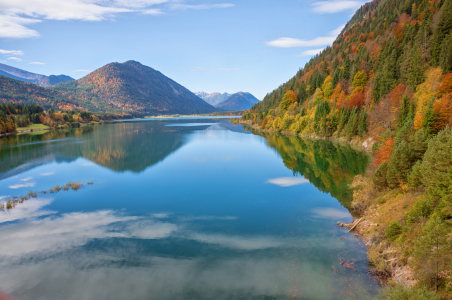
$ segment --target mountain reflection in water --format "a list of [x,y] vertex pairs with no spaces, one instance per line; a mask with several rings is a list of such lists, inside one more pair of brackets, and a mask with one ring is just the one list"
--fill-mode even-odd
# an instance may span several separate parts
[[[351,194],[348,186],[354,175],[365,171],[367,156],[350,148],[328,142],[273,135],[259,136],[223,120],[205,119],[159,120],[116,123],[65,131],[52,131],[39,136],[28,135],[12,136],[1,140],[0,202],[11,196],[26,194],[30,189],[38,191],[45,190],[69,180],[95,181],[79,190],[37,196],[0,213],[0,289],[20,300],[37,299],[315,299],[372,299],[379,287],[365,272],[368,268],[364,246],[353,236],[334,224],[339,220],[349,222],[352,218],[348,209]],[[356,270],[347,269],[340,265],[340,259],[355,262]]]

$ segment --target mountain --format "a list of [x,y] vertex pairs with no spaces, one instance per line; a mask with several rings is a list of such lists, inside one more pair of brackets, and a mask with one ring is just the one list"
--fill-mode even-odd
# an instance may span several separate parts
[[128,61],[124,63],[111,63],[94,71],[81,79],[58,84],[52,87],[53,90],[60,92],[64,95],[78,102],[84,106],[90,106],[90,111],[132,111],[150,115],[173,114],[195,114],[210,113],[217,110],[184,87],[159,72],[136,61]]
[[39,105],[46,109],[52,108],[62,110],[85,110],[77,102],[67,97],[56,91],[41,87],[32,83],[14,79],[0,75],[0,102],[10,102]]
[[49,87],[57,84],[60,83],[74,80],[74,79],[66,75],[62,75],[64,74],[60,75],[51,75],[47,77],[45,77],[39,80],[37,84],[40,86],[47,87]]
[[209,94],[205,92],[199,92],[195,94],[206,102],[213,106],[215,106],[226,100],[232,94],[225,93],[221,94],[221,93],[216,92]]
[[216,108],[229,111],[243,110],[247,110],[251,108],[255,104],[260,102],[258,99],[251,94],[246,92],[240,92],[233,94],[225,100],[216,106]]
[[17,68],[0,63],[0,75],[2,75],[14,79],[34,83],[40,86],[47,87],[63,82],[74,80],[74,79],[66,75],[53,75],[47,76],[39,74],[33,73]]

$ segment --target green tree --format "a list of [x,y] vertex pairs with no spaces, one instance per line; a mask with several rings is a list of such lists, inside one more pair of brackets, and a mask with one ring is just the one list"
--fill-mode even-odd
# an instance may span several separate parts
[[383,161],[377,169],[374,174],[373,179],[375,186],[382,188],[387,187],[387,181],[388,163],[385,161]]
[[429,195],[434,198],[441,198],[451,193],[452,191],[452,133],[450,128],[447,127],[429,141],[427,150],[424,155],[421,167],[422,180],[423,184],[426,188]]
[[407,143],[403,140],[395,147],[390,159],[388,166],[387,178],[388,186],[392,188],[398,187],[402,183],[407,183],[407,178],[412,166],[412,161],[409,147]]
[[409,97],[406,95],[404,95],[402,99],[402,102],[398,118],[398,126],[401,127],[403,126],[408,117],[408,116],[410,109],[411,104],[410,103]]
[[438,289],[438,274],[450,266],[451,255],[452,251],[452,245],[448,235],[449,230],[445,222],[440,217],[433,215],[432,217],[423,228],[423,233],[421,238],[416,241],[414,251],[415,264],[420,274],[422,274],[423,279],[427,282],[434,281],[435,289]]
[[408,184],[410,188],[410,189],[414,190],[418,188],[418,187],[422,185],[422,177],[420,167],[421,169],[421,161],[417,161],[412,168],[410,173],[408,177]]
[[425,78],[424,75],[424,64],[420,50],[419,46],[415,45],[411,50],[408,58],[409,62],[408,67],[408,72],[407,77],[408,83],[411,87],[416,88],[416,86],[423,82]]
[[433,37],[432,60],[433,65],[438,66],[440,61],[441,47],[443,46],[443,42],[448,34],[452,32],[452,0],[446,0],[443,5],[441,14],[437,25],[435,29]]

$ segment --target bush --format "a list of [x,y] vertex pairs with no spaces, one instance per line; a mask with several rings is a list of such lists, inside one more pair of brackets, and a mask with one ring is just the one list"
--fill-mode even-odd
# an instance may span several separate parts
[[391,222],[387,230],[386,231],[386,236],[389,240],[394,241],[402,232],[402,228],[400,224],[396,221],[392,221],[394,222]]
[[371,204],[371,200],[375,198],[376,190],[371,178],[362,176],[363,175],[356,175],[350,187],[353,189],[353,197],[352,206],[359,211],[363,211]]
[[411,288],[398,284],[397,285],[388,287],[383,289],[380,293],[378,298],[382,300],[439,300],[442,298],[433,292],[428,290],[424,287],[417,287]]
[[405,218],[407,222],[408,225],[415,223],[421,223],[429,217],[432,212],[430,203],[427,199],[421,199],[416,202],[408,213],[406,213]]

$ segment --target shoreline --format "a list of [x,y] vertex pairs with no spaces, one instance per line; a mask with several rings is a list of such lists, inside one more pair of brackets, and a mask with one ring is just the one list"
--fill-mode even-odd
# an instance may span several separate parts
[[[397,263],[397,259],[395,258],[385,260],[390,265],[389,274],[380,272],[373,264],[374,263],[369,257],[370,251],[378,251],[377,247],[379,244],[372,241],[372,236],[367,231],[373,227],[379,227],[380,225],[373,220],[378,216],[377,207],[369,207],[361,213],[355,212],[361,216],[361,219],[356,218],[350,223],[346,223],[338,222],[336,226],[341,227],[352,228],[349,233],[359,237],[364,244],[368,255],[368,263],[373,266],[367,272],[377,277],[382,285],[388,285],[388,279],[404,285],[412,287],[416,285],[418,281],[414,277],[414,271],[408,264],[402,265]],[[338,143],[351,145],[354,149],[368,153],[370,156],[373,143],[372,138],[367,138],[363,141],[359,140],[351,140],[349,141],[335,137],[321,137],[314,135],[308,135],[296,134],[292,132],[283,131],[279,132],[263,129],[258,126],[253,126],[251,121],[243,121],[240,119],[235,119],[232,123],[251,127],[253,129],[262,132],[277,134],[290,135],[320,140],[327,140]]]
[[[32,132],[47,131],[51,131],[65,129],[80,128],[78,127],[71,127],[63,128],[53,127],[49,127],[47,128],[29,129],[25,130],[9,132],[5,133],[0,133],[0,138],[5,137],[11,135],[15,135],[19,134]],[[95,124],[85,123],[87,124],[81,123],[80,122],[80,127],[88,126],[91,125],[91,126],[103,124],[105,122],[99,122]]]

